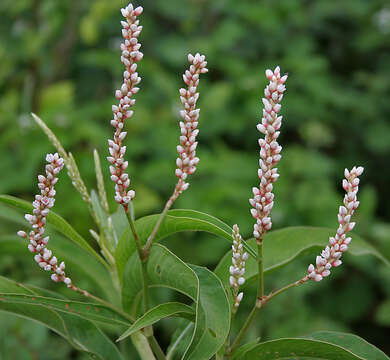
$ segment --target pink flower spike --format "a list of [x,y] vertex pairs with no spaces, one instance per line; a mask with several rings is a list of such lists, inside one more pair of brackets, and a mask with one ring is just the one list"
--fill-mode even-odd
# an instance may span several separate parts
[[65,265],[57,267],[57,258],[53,256],[52,251],[46,248],[49,238],[44,236],[45,230],[46,218],[50,211],[50,209],[53,205],[55,200],[54,198],[55,194],[54,186],[58,180],[57,176],[64,166],[64,160],[56,153],[45,156],[48,163],[45,168],[46,176],[38,175],[38,187],[40,190],[40,194],[35,196],[35,200],[33,203],[34,211],[34,215],[26,214],[25,217],[30,224],[32,228],[28,235],[23,231],[18,231],[18,236],[29,239],[28,248],[30,252],[35,253],[34,259],[43,270],[52,272],[51,279],[57,282],[64,282],[70,288],[75,291],[80,291],[72,284],[71,279],[67,277],[64,271]]
[[280,68],[276,67],[274,71],[268,69],[265,74],[269,82],[264,91],[265,97],[261,99],[264,106],[262,121],[257,126],[258,131],[265,136],[259,139],[260,151],[260,155],[258,175],[260,182],[259,187],[254,189],[254,198],[249,200],[253,208],[249,210],[256,221],[257,226],[254,230],[253,234],[257,242],[261,242],[266,232],[271,229],[272,225],[270,214],[274,204],[273,200],[274,196],[272,192],[273,187],[272,183],[276,182],[279,176],[276,166],[281,158],[281,147],[277,141],[279,134],[279,130],[281,126],[282,117],[277,115],[281,108],[280,102],[286,89],[284,84],[288,75],[281,77]]
[[140,90],[136,85],[140,83],[141,79],[138,74],[137,69],[137,63],[142,59],[143,55],[139,50],[141,45],[138,41],[138,37],[142,30],[142,26],[138,26],[139,22],[137,19],[144,9],[140,6],[134,9],[132,3],[121,10],[122,14],[126,20],[121,22],[123,28],[121,33],[125,40],[121,45],[122,54],[121,61],[125,66],[125,70],[123,74],[123,82],[119,90],[115,90],[115,96],[120,104],[112,106],[114,120],[111,120],[111,124],[115,129],[113,140],[109,140],[109,151],[110,155],[107,159],[113,165],[110,169],[111,174],[111,178],[115,183],[115,200],[127,208],[129,202],[134,198],[135,194],[134,190],[127,190],[130,185],[130,180],[122,181],[124,175],[128,176],[126,172],[127,164],[124,160],[124,156],[126,151],[126,147],[122,145],[127,133],[123,131],[125,120],[132,117],[133,111],[128,109],[136,103],[132,96]]
[[187,56],[190,66],[183,75],[183,82],[187,85],[187,89],[183,88],[179,89],[180,99],[184,109],[179,112],[182,119],[179,124],[181,133],[180,140],[180,145],[176,146],[179,156],[176,161],[177,168],[174,173],[179,179],[172,195],[168,201],[167,206],[169,208],[182,192],[188,188],[189,184],[185,181],[189,175],[193,174],[196,170],[199,160],[196,156],[196,148],[198,144],[196,140],[199,130],[197,129],[200,109],[196,109],[196,104],[199,97],[197,90],[199,82],[199,75],[207,72],[205,56],[198,53],[194,55],[190,54]]
[[353,229],[355,223],[350,221],[353,214],[358,205],[355,204],[358,203],[356,195],[358,191],[359,177],[363,172],[363,167],[353,167],[351,170],[345,169],[344,174],[346,178],[342,181],[342,186],[346,193],[344,200],[344,206],[340,206],[338,216],[339,226],[334,237],[330,237],[329,240],[330,248],[328,245],[323,252],[322,250],[321,256],[317,256],[316,267],[311,264],[308,268],[308,277],[318,282],[330,274],[330,268],[339,266],[342,262],[340,259],[343,252],[347,251],[348,245],[351,241],[351,237],[346,237],[347,232]]

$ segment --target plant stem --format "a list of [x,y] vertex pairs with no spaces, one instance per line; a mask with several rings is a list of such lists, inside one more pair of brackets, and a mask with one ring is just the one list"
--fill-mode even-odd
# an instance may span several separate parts
[[260,239],[257,241],[258,253],[258,260],[257,258],[258,264],[258,283],[257,298],[262,298],[264,295],[264,271],[263,252],[263,241],[264,240]]
[[291,288],[299,285],[305,283],[309,278],[307,274],[306,276],[299,280],[285,286],[276,291],[270,293],[269,295],[265,296],[263,300],[262,301],[262,306],[266,303],[271,299],[277,296]]
[[156,337],[152,336],[147,339],[149,339],[149,343],[152,349],[158,360],[166,360],[166,359],[165,355],[156,339],[154,338]]
[[232,345],[228,351],[229,354],[235,352],[233,351],[237,348],[246,332],[250,325],[260,307],[254,306],[251,311],[243,326],[240,331]]
[[142,252],[142,247],[138,236],[135,227],[134,222],[131,217],[128,207],[129,206],[124,206],[125,211],[135,242],[139,259],[141,263],[142,278],[143,286],[143,296],[144,314],[149,308],[148,288],[147,281],[147,265],[144,259]]
[[165,205],[164,209],[161,214],[152,231],[148,238],[146,243],[143,249],[143,258],[146,259],[148,258],[150,250],[153,240],[155,237],[158,231],[160,226],[164,219],[167,214],[168,210],[169,210],[173,203],[172,198],[173,194]]
[[299,285],[304,283],[309,280],[308,274],[306,276],[299,280],[285,286],[276,291],[272,292],[268,295],[257,298],[256,303],[236,338],[229,350],[228,353],[229,354],[233,353],[240,343],[242,339],[254,318],[258,310],[264,306],[268,301],[286,291],[291,288]]

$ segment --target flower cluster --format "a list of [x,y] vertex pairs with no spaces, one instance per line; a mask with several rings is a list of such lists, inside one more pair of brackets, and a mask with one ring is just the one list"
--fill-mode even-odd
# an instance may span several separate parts
[[233,236],[232,255],[232,264],[229,269],[230,275],[229,282],[233,289],[235,298],[234,303],[235,310],[237,309],[243,297],[243,292],[238,293],[239,287],[244,284],[245,280],[244,276],[245,272],[245,264],[248,257],[248,253],[244,252],[243,249],[242,238],[239,232],[239,227],[235,224],[233,227],[232,238]]
[[313,280],[318,282],[330,274],[330,268],[340,266],[342,262],[340,259],[342,255],[348,248],[348,246],[351,241],[351,237],[346,237],[346,233],[350,231],[354,228],[355,223],[350,221],[352,216],[359,205],[359,201],[357,199],[358,186],[360,181],[358,177],[363,173],[363,167],[353,167],[352,170],[345,169],[345,178],[342,183],[343,188],[346,192],[344,199],[344,206],[340,206],[338,216],[339,227],[334,237],[330,237],[329,240],[330,246],[327,246],[316,259],[316,266],[310,264],[308,268],[308,277]]
[[112,109],[114,117],[110,124],[115,128],[114,139],[108,141],[110,155],[107,159],[112,164],[110,167],[111,178],[115,183],[115,200],[120,204],[126,206],[134,197],[136,193],[132,190],[127,190],[130,184],[130,180],[126,170],[128,166],[128,162],[124,160],[124,155],[126,151],[126,146],[121,145],[127,133],[123,129],[125,120],[132,117],[133,111],[129,108],[135,104],[135,99],[131,98],[140,90],[136,86],[141,80],[137,72],[137,62],[141,60],[143,55],[139,50],[141,45],[138,41],[138,37],[142,29],[137,18],[143,11],[142,7],[133,8],[130,3],[126,8],[121,9],[122,14],[126,19],[126,21],[120,21],[123,27],[122,32],[125,41],[121,45],[122,54],[121,59],[126,68],[123,74],[123,83],[120,89],[115,91],[115,96],[119,102],[118,106],[113,104]]
[[31,225],[32,229],[27,237],[26,231],[18,231],[18,235],[23,238],[29,238],[29,243],[28,248],[32,253],[36,253],[34,258],[41,268],[47,271],[52,271],[51,279],[56,282],[63,282],[69,287],[73,289],[72,281],[65,273],[65,262],[58,263],[57,257],[53,256],[52,251],[46,248],[46,246],[49,240],[49,236],[44,237],[46,220],[51,208],[54,206],[56,192],[54,186],[58,180],[57,176],[64,166],[64,160],[56,153],[45,156],[48,163],[45,168],[46,176],[38,175],[38,184],[41,194],[35,196],[35,201],[32,203],[33,207],[33,214],[26,214],[25,218]]
[[266,70],[266,76],[270,81],[264,91],[265,96],[262,100],[264,105],[262,121],[256,128],[266,137],[259,139],[260,151],[260,155],[258,175],[260,180],[259,186],[252,189],[254,197],[248,200],[252,207],[251,212],[252,216],[256,219],[253,234],[257,242],[261,242],[266,231],[271,229],[272,225],[270,214],[274,203],[273,184],[279,176],[275,167],[281,158],[280,154],[282,147],[278,144],[277,139],[279,137],[281,124],[282,120],[282,116],[277,116],[281,108],[280,103],[283,97],[283,94],[286,88],[284,85],[287,79],[287,75],[281,76],[279,67],[276,67],[274,71]]
[[183,121],[180,121],[180,131],[181,129],[180,144],[177,148],[179,155],[176,161],[177,168],[175,173],[179,180],[175,188],[174,193],[170,200],[172,202],[184,191],[189,187],[189,183],[186,183],[187,176],[195,172],[199,159],[196,155],[196,149],[197,145],[196,138],[199,132],[198,128],[197,130],[200,109],[196,109],[196,103],[199,97],[197,90],[199,82],[199,75],[208,72],[206,65],[205,56],[196,52],[195,56],[188,54],[188,60],[191,64],[189,68],[183,75],[183,79],[188,88],[180,88],[180,99],[184,107],[180,112]]

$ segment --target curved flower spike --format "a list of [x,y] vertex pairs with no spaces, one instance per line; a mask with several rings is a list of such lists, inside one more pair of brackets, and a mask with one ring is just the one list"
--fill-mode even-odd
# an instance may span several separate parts
[[139,50],[141,45],[138,41],[138,37],[142,30],[142,26],[139,26],[139,22],[137,18],[143,11],[142,7],[133,8],[131,3],[125,8],[121,9],[122,14],[126,19],[126,21],[120,21],[123,27],[122,32],[124,41],[121,45],[122,54],[121,61],[125,66],[125,70],[123,74],[123,83],[120,89],[115,91],[115,96],[118,100],[120,104],[112,106],[114,118],[110,123],[115,129],[113,140],[108,140],[110,156],[106,158],[112,165],[110,168],[111,178],[115,183],[115,200],[120,204],[125,206],[134,198],[135,194],[134,190],[127,190],[130,184],[130,180],[126,170],[128,166],[128,162],[123,159],[126,151],[126,146],[121,146],[126,136],[127,132],[123,131],[125,120],[131,118],[134,112],[130,108],[136,103],[132,96],[140,90],[136,85],[140,84],[141,79],[138,75],[137,68],[137,63],[142,59],[143,55]]
[[28,235],[23,231],[17,231],[18,236],[29,239],[28,249],[35,254],[34,259],[43,270],[52,272],[51,279],[56,282],[63,282],[70,288],[75,291],[84,292],[74,286],[70,278],[66,276],[64,262],[59,263],[57,259],[46,246],[49,240],[49,236],[44,237],[46,220],[51,208],[54,206],[56,192],[54,186],[58,180],[57,176],[64,166],[64,160],[56,153],[54,154],[47,154],[46,159],[48,163],[45,168],[46,176],[38,175],[38,186],[41,192],[40,194],[35,196],[35,201],[32,203],[33,207],[33,214],[26,214],[25,218],[31,225],[32,229]]
[[241,301],[243,297],[243,292],[239,292],[239,287],[245,283],[245,277],[244,279],[245,269],[245,264],[248,257],[248,253],[244,252],[243,249],[242,238],[239,232],[239,228],[237,224],[233,225],[233,231],[232,235],[233,239],[232,252],[232,264],[229,269],[230,274],[229,281],[233,289],[234,297],[234,306],[233,311],[235,312],[239,306]]
[[327,246],[316,259],[316,266],[310,264],[308,268],[308,277],[317,282],[330,275],[330,268],[339,266],[342,262],[341,259],[343,252],[347,251],[349,243],[352,241],[351,237],[346,237],[347,232],[351,231],[354,227],[355,223],[350,221],[352,216],[359,205],[359,201],[357,199],[358,186],[360,181],[358,177],[363,173],[363,167],[353,167],[352,170],[345,169],[345,178],[342,183],[343,188],[346,192],[344,199],[344,206],[340,206],[338,215],[339,227],[334,237],[330,237],[329,240],[330,246]]
[[275,167],[281,158],[280,154],[282,147],[278,144],[277,139],[279,137],[282,117],[277,115],[281,109],[280,103],[286,90],[285,83],[287,79],[287,75],[281,76],[279,67],[276,67],[274,71],[266,70],[266,76],[270,81],[264,91],[265,96],[262,100],[264,105],[262,121],[256,128],[265,136],[259,139],[260,151],[260,155],[258,175],[260,180],[259,187],[252,187],[254,197],[248,200],[252,206],[251,213],[256,220],[254,227],[253,235],[258,243],[261,242],[266,232],[271,229],[272,225],[270,214],[274,203],[273,184],[278,179],[279,175]]

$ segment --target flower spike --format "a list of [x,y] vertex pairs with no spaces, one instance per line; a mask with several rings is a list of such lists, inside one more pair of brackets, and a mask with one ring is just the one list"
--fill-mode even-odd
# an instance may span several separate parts
[[233,227],[232,238],[233,236],[232,255],[232,264],[229,269],[230,274],[229,281],[233,289],[234,299],[234,305],[233,312],[236,312],[238,308],[243,297],[243,292],[239,292],[239,287],[245,283],[245,277],[244,279],[245,269],[245,264],[248,257],[248,253],[244,252],[243,249],[242,238],[239,232],[239,228],[236,223]]
[[334,237],[330,237],[329,240],[330,246],[327,246],[316,259],[316,266],[310,264],[308,268],[308,277],[317,282],[330,275],[330,268],[339,266],[342,262],[341,259],[343,252],[347,251],[348,246],[352,239],[346,236],[347,232],[351,231],[354,227],[355,223],[350,221],[352,216],[359,205],[359,201],[357,201],[357,196],[359,181],[360,183],[359,177],[363,172],[363,167],[353,167],[352,170],[345,169],[344,173],[345,177],[342,182],[343,189],[347,192],[344,198],[344,206],[340,206],[338,216],[339,227]]
[[46,220],[51,208],[54,206],[56,192],[54,186],[58,180],[57,176],[64,166],[64,160],[56,153],[54,154],[47,154],[46,159],[48,163],[45,168],[46,176],[38,175],[38,184],[41,194],[35,196],[35,200],[32,204],[34,209],[32,214],[25,214],[26,219],[31,225],[32,229],[28,235],[23,231],[17,231],[18,236],[29,239],[28,249],[35,254],[34,259],[43,270],[52,272],[51,279],[56,282],[63,282],[70,288],[75,291],[84,292],[74,286],[70,278],[66,276],[64,262],[59,263],[57,259],[46,246],[49,240],[49,236],[44,237]]
[[266,232],[271,229],[272,225],[270,214],[274,204],[273,183],[278,179],[279,175],[275,167],[281,158],[280,154],[282,147],[278,144],[277,139],[279,137],[281,124],[282,120],[282,116],[277,116],[281,108],[280,102],[286,89],[285,84],[288,75],[281,76],[279,67],[276,67],[274,71],[266,70],[266,76],[270,81],[264,91],[265,96],[262,100],[264,105],[262,121],[256,128],[265,136],[259,139],[260,151],[260,155],[258,175],[260,180],[259,187],[252,187],[254,197],[248,200],[252,206],[251,213],[256,220],[254,227],[253,235],[258,243],[261,242]]
[[187,177],[195,172],[199,159],[196,155],[196,149],[197,145],[196,138],[199,132],[198,128],[197,130],[200,109],[196,109],[196,103],[199,97],[197,90],[199,82],[199,75],[208,72],[206,65],[205,56],[198,53],[194,55],[188,54],[188,60],[191,64],[189,68],[183,75],[183,79],[188,88],[180,88],[180,100],[185,108],[179,112],[183,120],[179,122],[181,132],[180,143],[177,147],[179,155],[176,161],[177,168],[175,173],[179,180],[169,201],[170,205],[176,200],[179,195],[189,187],[189,183],[186,182]]
[[129,109],[134,105],[136,100],[132,97],[140,90],[136,85],[140,84],[141,79],[138,75],[137,68],[137,63],[142,59],[143,55],[139,50],[141,45],[138,41],[138,37],[142,29],[137,18],[144,10],[141,6],[134,9],[131,3],[129,5],[121,10],[122,15],[125,17],[126,21],[121,21],[124,41],[121,45],[122,54],[121,61],[125,66],[125,70],[123,74],[123,83],[120,89],[115,91],[115,96],[120,104],[112,106],[114,120],[111,120],[111,124],[115,129],[113,140],[108,140],[110,156],[106,159],[112,164],[110,167],[111,178],[115,183],[115,200],[120,204],[126,206],[134,198],[135,194],[134,190],[127,190],[130,184],[130,180],[126,170],[128,166],[128,162],[123,159],[126,151],[126,146],[121,146],[126,136],[127,132],[123,131],[125,120],[132,117],[133,111]]

